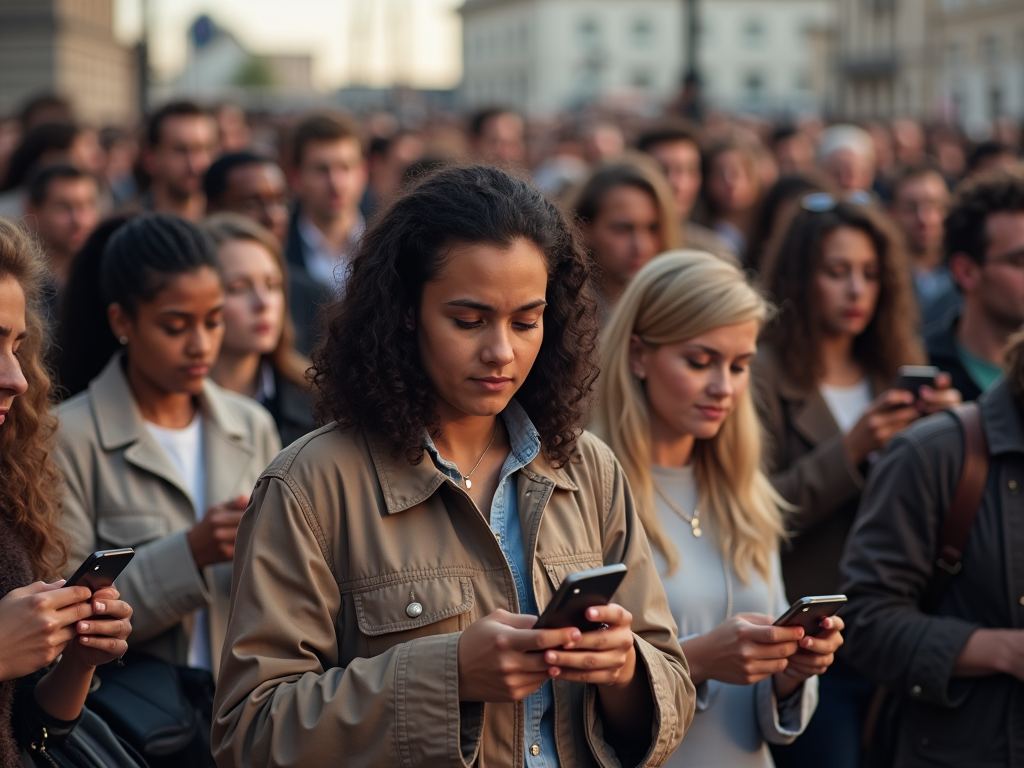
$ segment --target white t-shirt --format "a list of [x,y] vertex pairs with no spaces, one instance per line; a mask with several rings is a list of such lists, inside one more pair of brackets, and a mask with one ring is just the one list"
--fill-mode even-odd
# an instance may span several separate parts
[[[205,512],[206,469],[202,433],[202,420],[198,411],[192,422],[184,429],[171,429],[146,421],[144,425],[164,451],[188,491],[194,507],[196,520],[201,520]],[[188,661],[189,666],[212,670],[208,609],[201,609],[196,615],[190,645]]]
[[823,384],[819,385],[819,390],[842,433],[847,434],[853,428],[872,402],[872,393],[869,379],[865,378],[853,386],[842,387]]

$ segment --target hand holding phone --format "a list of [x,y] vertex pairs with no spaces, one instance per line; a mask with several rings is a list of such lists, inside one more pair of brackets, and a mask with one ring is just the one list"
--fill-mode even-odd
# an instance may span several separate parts
[[912,392],[916,398],[920,396],[920,391],[923,386],[927,386],[933,389],[936,387],[936,378],[941,372],[938,367],[925,365],[905,365],[900,367],[893,388]]
[[823,631],[821,624],[822,619],[836,615],[847,602],[847,597],[844,595],[806,596],[797,601],[781,616],[775,622],[776,626],[802,626],[807,636],[815,637]]
[[569,627],[577,627],[582,632],[589,632],[600,628],[601,624],[586,619],[587,609],[608,604],[627,573],[627,567],[623,564],[614,564],[568,575],[564,580],[550,602],[535,624],[534,629],[543,629]]
[[133,557],[135,553],[132,548],[123,548],[97,551],[91,554],[67,581],[65,586],[84,586],[95,592],[100,589],[111,586]]

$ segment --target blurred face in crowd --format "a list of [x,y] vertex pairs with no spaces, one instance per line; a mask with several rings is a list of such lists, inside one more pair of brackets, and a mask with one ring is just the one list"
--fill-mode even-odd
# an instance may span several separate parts
[[251,134],[244,111],[233,105],[225,105],[216,111],[217,128],[221,150],[226,153],[240,151],[249,146]]
[[904,180],[894,191],[894,197],[891,208],[892,216],[905,234],[908,246],[912,254],[929,254],[938,253],[942,247],[943,233],[943,222],[949,205],[949,191],[943,178],[938,173],[930,172]]
[[162,120],[160,131],[160,140],[155,146],[146,148],[143,153],[144,168],[152,178],[154,184],[175,200],[184,201],[201,192],[203,177],[212,161],[216,146],[216,126],[212,118],[202,115],[171,115]]
[[227,175],[225,189],[219,200],[209,206],[210,212],[229,211],[239,213],[259,223],[273,234],[280,242],[284,242],[288,227],[287,184],[283,171],[275,163],[254,163],[235,167]]
[[1008,150],[1001,152],[986,156],[978,161],[970,173],[972,177],[984,174],[993,171],[1010,167],[1016,164],[1017,160],[1016,156]]
[[138,304],[133,318],[117,302],[108,306],[108,320],[116,337],[126,337],[130,373],[139,377],[147,389],[164,394],[200,394],[203,382],[219,353],[224,333],[224,292],[220,277],[212,268],[202,267],[192,272],[170,276],[165,287],[151,301]]
[[851,148],[844,148],[836,150],[826,157],[822,164],[823,169],[841,191],[869,190],[873,187],[875,169],[870,157]]
[[1024,212],[1000,212],[988,215],[985,226],[988,244],[983,265],[965,256],[956,256],[951,261],[951,270],[964,295],[964,299],[978,308],[991,323],[1008,335],[1024,324]]
[[98,194],[96,182],[91,178],[58,178],[50,180],[46,199],[38,206],[30,202],[26,206],[26,212],[47,249],[57,255],[67,257],[77,252],[98,222]]
[[618,126],[608,123],[600,123],[591,127],[584,135],[583,146],[584,159],[588,162],[594,164],[613,160],[621,156],[625,148],[625,141],[622,133]]
[[741,323],[719,327],[683,342],[654,346],[645,344],[636,334],[630,340],[630,363],[632,371],[642,380],[651,415],[652,436],[670,438],[689,434],[698,439],[710,439],[716,436],[725,420],[733,410],[749,386],[749,366],[756,349],[759,324],[754,319]]
[[857,336],[864,332],[874,315],[880,292],[880,264],[874,243],[865,231],[842,225],[826,235],[822,243],[822,257],[814,276],[815,300],[822,328],[827,336]]
[[510,113],[500,113],[485,121],[482,127],[481,134],[476,141],[476,153],[481,162],[501,166],[517,165],[524,162],[526,153],[524,125],[522,119],[517,115]]
[[648,149],[648,153],[660,164],[668,180],[680,218],[686,221],[692,211],[697,199],[702,181],[701,156],[698,148],[694,142],[682,140],[664,142],[654,145]]
[[358,206],[366,185],[367,171],[359,141],[353,137],[328,141],[310,141],[304,146],[295,181],[295,190],[301,201],[303,212],[315,222],[328,222],[336,220],[347,213],[351,214]]
[[814,169],[814,144],[807,135],[799,131],[777,141],[774,146],[774,152],[780,175],[788,175],[806,173]]
[[421,159],[425,150],[423,139],[413,133],[399,135],[392,140],[383,154],[372,159],[369,165],[370,183],[378,195],[385,196],[394,193],[400,186],[405,173],[409,166]]
[[706,181],[708,190],[708,194],[717,210],[722,214],[745,212],[755,204],[758,193],[757,179],[751,158],[740,150],[727,150],[717,154],[710,164],[709,175]]
[[604,197],[594,219],[586,225],[584,235],[606,285],[620,289],[652,258],[663,250],[662,224],[656,202],[650,193],[633,185],[620,185],[611,189]]
[[280,339],[283,326],[285,309],[283,275],[277,260],[264,245],[254,240],[238,239],[225,242],[218,250],[224,274],[225,294],[223,351],[241,355],[253,353],[265,355],[274,351]]
[[27,384],[17,353],[27,332],[25,312],[26,308],[25,296],[20,284],[13,276],[0,279],[0,426],[4,423],[16,397],[26,392]]
[[432,386],[442,419],[449,420],[465,415],[490,416],[501,412],[526,380],[539,353],[544,334],[543,320],[548,274],[546,259],[538,246],[519,238],[507,249],[487,244],[460,244],[452,248],[438,277],[424,285],[417,320],[409,319],[410,327],[414,325],[425,372]]

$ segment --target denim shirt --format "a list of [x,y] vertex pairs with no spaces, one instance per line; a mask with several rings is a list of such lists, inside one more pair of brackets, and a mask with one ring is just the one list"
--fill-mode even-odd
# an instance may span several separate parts
[[[532,568],[527,559],[519,516],[518,503],[514,474],[536,458],[541,448],[540,437],[525,410],[513,399],[501,414],[509,437],[511,450],[500,472],[498,485],[492,501],[489,522],[513,575],[521,614],[537,615],[538,611],[532,585]],[[552,682],[548,680],[539,690],[525,698],[525,764],[527,768],[559,768],[554,736],[554,714]],[[439,455],[431,439],[427,436],[424,444],[436,467],[458,484],[462,484],[463,477],[456,466]]]

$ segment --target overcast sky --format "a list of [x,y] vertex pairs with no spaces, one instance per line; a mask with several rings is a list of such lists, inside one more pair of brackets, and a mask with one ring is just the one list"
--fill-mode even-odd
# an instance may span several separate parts
[[[314,75],[317,85],[328,89],[347,84],[353,79],[353,62],[362,71],[355,74],[380,86],[394,80],[395,50],[405,52],[402,61],[415,86],[447,88],[456,85],[461,77],[461,24],[456,10],[463,0],[150,0],[152,17],[151,62],[159,78],[175,74],[185,63],[187,52],[187,31],[193,19],[204,12],[233,33],[253,53],[311,53],[314,58]],[[123,40],[133,42],[138,39],[142,0],[115,0],[116,29]],[[353,52],[351,29],[358,24],[364,31],[356,37],[356,47]],[[408,20],[404,29],[392,20],[397,18]]]

